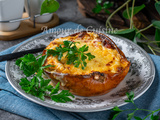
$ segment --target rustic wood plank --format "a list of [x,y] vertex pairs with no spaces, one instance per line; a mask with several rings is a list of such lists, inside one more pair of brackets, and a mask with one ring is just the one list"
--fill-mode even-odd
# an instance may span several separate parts
[[[109,15],[107,14],[103,11],[99,12],[101,13],[96,14],[92,12],[92,10],[95,6],[96,4],[95,0],[77,0],[80,12],[81,12],[83,16],[87,17],[88,16],[92,17],[105,22],[107,19]],[[111,18],[110,22],[111,21],[112,24],[113,22],[113,26],[118,28],[120,27],[124,27],[124,22],[122,18],[117,14],[116,14]],[[113,9],[109,9],[110,12],[112,12],[115,10]]]
[[[155,19],[160,20],[160,17],[156,11],[154,7],[154,1],[150,1],[152,2],[148,4],[147,5],[146,9],[140,12],[133,17],[133,21],[135,26],[139,29],[141,29],[147,27],[151,22],[151,20]],[[109,15],[102,11],[100,13],[96,14],[93,13],[92,10],[95,6],[96,4],[95,0],[77,0],[80,12],[81,12],[83,16],[88,17],[92,17],[99,20],[104,22],[104,25]],[[110,21],[112,23],[113,27],[122,29],[127,28],[129,27],[130,23],[130,21],[124,18],[123,19],[122,12],[121,10],[120,12],[112,17]],[[153,34],[155,33],[155,29],[153,27],[144,32],[145,33],[149,34]],[[122,1],[118,1],[118,5],[124,4],[123,3]],[[113,8],[108,10],[111,12],[115,11],[114,10]],[[142,3],[142,1],[137,3],[138,5]],[[145,11],[147,14],[147,15],[143,12]],[[148,9],[148,11],[145,10]]]
[[155,5],[155,1],[154,0],[149,3],[151,4],[147,4],[145,10],[143,11],[149,19],[150,21],[153,20],[160,20],[160,16],[155,8],[154,3]]

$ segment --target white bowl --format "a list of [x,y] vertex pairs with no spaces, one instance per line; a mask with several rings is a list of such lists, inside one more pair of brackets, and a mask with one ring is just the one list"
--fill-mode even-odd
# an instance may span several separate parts
[[[25,0],[25,7],[26,11],[31,18],[29,19],[32,21],[34,21],[34,15],[36,15],[40,14],[41,8],[41,6],[44,0]],[[48,15],[44,15],[42,16],[36,17],[35,22],[40,23],[44,23],[48,22],[52,19],[52,15],[54,14],[46,14]],[[28,5],[29,3],[29,7]]]
[[[8,21],[22,18],[23,11],[24,5],[24,0],[0,0],[0,21]],[[0,31],[11,31],[15,30],[19,27],[20,23],[20,21],[16,22],[10,23],[0,23]]]

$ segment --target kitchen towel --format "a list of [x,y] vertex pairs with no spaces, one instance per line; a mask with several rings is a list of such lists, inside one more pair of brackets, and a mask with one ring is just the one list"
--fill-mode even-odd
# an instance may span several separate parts
[[[1,88],[0,95],[0,109],[1,109],[20,115],[30,119],[37,120],[108,120],[111,110],[103,111],[100,112],[82,113],[67,112],[53,109],[42,106],[32,102],[27,99],[19,94],[19,93],[15,91],[9,83],[6,77],[5,72],[5,67],[6,61],[2,62],[0,62],[0,90]],[[152,85],[151,86],[142,96],[135,100],[136,105],[140,108],[148,109],[153,110],[160,108],[160,82],[159,84],[160,76],[160,56],[149,54],[153,61],[155,65],[156,69],[156,74],[155,79]],[[72,22],[68,22],[54,28],[52,28],[56,30],[59,29],[85,29],[84,27],[78,24]],[[11,53],[14,49],[23,43],[24,42],[21,43],[1,52],[0,51],[0,55],[7,54]],[[147,112],[137,111],[136,116],[143,118],[148,114]],[[125,120],[127,117],[127,113],[122,113],[121,115],[117,117],[117,120]],[[127,104],[119,108],[124,109],[132,109],[135,107],[131,104]],[[42,33],[35,36],[33,37],[36,37],[42,34]]]

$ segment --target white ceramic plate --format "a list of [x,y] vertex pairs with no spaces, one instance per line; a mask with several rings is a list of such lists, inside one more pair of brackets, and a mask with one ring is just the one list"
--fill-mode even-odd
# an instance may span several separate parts
[[[35,97],[24,92],[21,88],[19,84],[20,80],[20,78],[24,77],[24,75],[15,64],[15,60],[9,61],[7,62],[6,67],[6,75],[12,87],[22,95],[32,101],[41,105],[52,108],[66,111],[79,112],[88,112],[99,111],[108,110],[114,107],[115,106],[121,106],[127,103],[123,102],[126,98],[125,93],[130,91],[134,91],[135,95],[135,99],[141,96],[151,85],[154,79],[155,75],[155,68],[153,63],[151,59],[147,53],[137,45],[127,39],[118,36],[114,36],[108,35],[117,45],[124,53],[125,54],[127,58],[131,63],[130,70],[126,77],[125,78],[117,87],[107,94],[101,96],[91,97],[84,97],[76,96],[74,100],[72,102],[64,103],[57,103],[51,100],[52,99],[47,99],[43,101]],[[39,47],[42,45],[47,45],[55,38],[59,37],[66,36],[72,33],[73,32],[66,32],[62,34],[62,32],[57,32],[59,33],[51,33],[40,36],[26,42],[14,50],[14,52],[31,49],[34,48]]]

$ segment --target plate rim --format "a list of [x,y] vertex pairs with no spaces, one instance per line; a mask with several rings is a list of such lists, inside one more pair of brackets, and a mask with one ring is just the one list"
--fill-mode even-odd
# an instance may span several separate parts
[[[7,70],[9,67],[10,60],[9,62],[8,60],[5,66],[5,71],[6,77],[12,87],[20,94],[29,100],[37,104],[54,109],[65,111],[72,112],[96,112],[108,110],[112,109],[115,105],[114,106],[107,107],[101,108],[95,109],[97,108],[91,109],[92,108],[88,109],[77,109],[71,110],[70,108],[68,109],[61,106],[56,106],[52,104],[52,105],[44,101],[30,97],[32,95],[27,94],[21,89],[20,89],[14,85],[14,83],[11,79],[9,75],[9,71]],[[134,99],[135,100],[144,94],[151,86],[155,78],[155,66],[153,61],[146,51],[144,50],[139,46],[133,42],[126,38],[116,35],[112,35],[106,34],[107,35],[120,38],[120,39],[128,42],[132,44],[138,48],[138,50],[140,50],[147,58],[150,61],[151,65],[151,69],[153,74],[152,81],[151,79],[149,83],[147,83],[146,87],[145,87],[141,90],[140,91],[137,95],[136,93]],[[12,51],[12,53],[13,53],[19,49],[21,47],[31,41],[37,38],[43,37],[44,36],[54,34],[52,33],[48,33],[44,34],[30,38]],[[117,106],[119,107],[127,104],[129,103],[123,102],[125,103],[121,103],[115,106]]]

